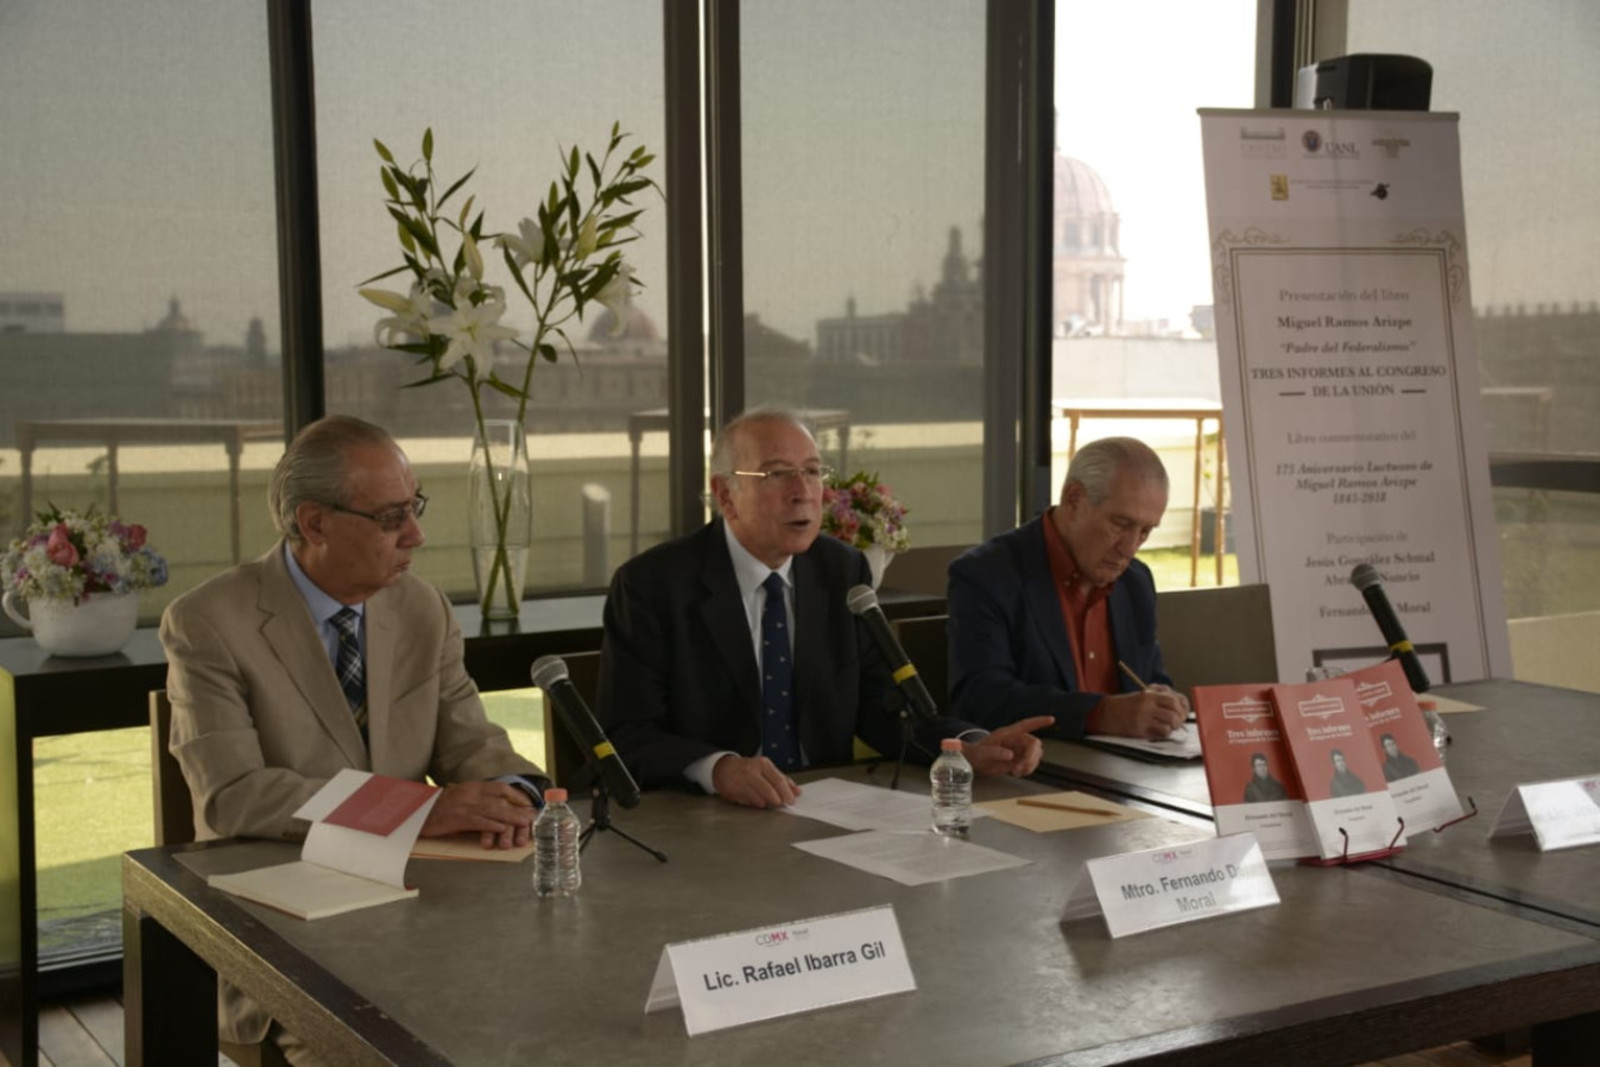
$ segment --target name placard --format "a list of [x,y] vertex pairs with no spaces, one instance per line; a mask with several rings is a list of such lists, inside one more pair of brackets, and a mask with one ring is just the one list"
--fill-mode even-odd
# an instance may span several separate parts
[[1502,810],[1489,837],[1503,837],[1532,832],[1541,851],[1550,851],[1590,844],[1600,843],[1600,775],[1522,785],[1512,792]]
[[1166,847],[1089,860],[1071,895],[1062,921],[1103,913],[1111,936],[1117,938],[1136,933],[1278,904],[1279,897],[1255,835],[1246,832],[1173,847]]
[[916,988],[891,904],[873,908],[665,945],[644,1007],[647,1013],[681,1004],[689,1036],[771,1018],[912,990]]

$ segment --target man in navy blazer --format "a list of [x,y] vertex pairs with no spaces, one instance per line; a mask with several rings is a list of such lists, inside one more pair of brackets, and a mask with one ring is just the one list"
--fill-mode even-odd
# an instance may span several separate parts
[[[855,735],[885,754],[898,752],[900,721],[884,704],[892,684],[887,668],[845,603],[850,587],[869,582],[869,567],[859,551],[820,533],[823,468],[813,437],[794,414],[775,409],[754,409],[727,424],[712,452],[712,490],[720,517],[699,531],[644,552],[617,570],[607,597],[597,715],[622,757],[644,786],[694,785],[736,803],[765,808],[791,803],[800,792],[788,774],[797,768],[850,762]],[[951,718],[918,724],[914,754],[929,761],[943,737],[961,735],[977,772],[1028,775],[1037,765],[1043,748],[1031,732],[1051,722],[1045,718],[1017,723],[989,734]],[[773,701],[768,656],[786,656],[793,685]],[[786,636],[769,640],[769,624]]]
[[1030,522],[966,552],[949,566],[948,631],[952,713],[992,728],[1039,714],[1055,716],[1054,732],[1069,738],[1101,733],[1157,739],[1182,726],[1189,711],[1187,699],[1171,688],[1157,640],[1154,585],[1149,569],[1133,557],[1165,513],[1168,494],[1167,473],[1153,450],[1133,438],[1108,438],[1085,445],[1072,459],[1058,505]]

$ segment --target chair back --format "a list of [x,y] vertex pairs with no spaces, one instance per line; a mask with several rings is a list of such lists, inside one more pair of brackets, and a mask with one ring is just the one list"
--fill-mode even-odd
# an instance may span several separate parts
[[165,690],[153,690],[149,696],[149,707],[152,751],[151,756],[155,845],[160,846],[187,843],[195,840],[194,817],[191,794],[178,762],[169,749],[172,709]]
[[1269,588],[1265,583],[1208,589],[1186,589],[1158,592],[1156,601],[1157,631],[1166,668],[1176,687],[1187,693],[1195,685],[1270,683],[1286,680],[1278,677]]
[[946,713],[949,691],[948,676],[948,647],[946,635],[947,615],[898,619],[893,622],[903,648],[941,711]]

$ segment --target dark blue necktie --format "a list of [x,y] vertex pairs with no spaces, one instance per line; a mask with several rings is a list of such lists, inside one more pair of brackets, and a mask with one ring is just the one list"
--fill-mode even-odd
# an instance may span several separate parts
[[761,625],[762,646],[761,653],[763,680],[762,691],[763,699],[762,722],[763,752],[779,769],[787,771],[800,769],[801,755],[794,714],[792,653],[785,600],[785,583],[779,574],[771,573],[764,583],[766,598]]
[[367,714],[364,672],[358,633],[360,618],[359,613],[346,606],[333,616],[331,621],[339,632],[339,642],[335,667],[339,682],[364,738],[367,728]]

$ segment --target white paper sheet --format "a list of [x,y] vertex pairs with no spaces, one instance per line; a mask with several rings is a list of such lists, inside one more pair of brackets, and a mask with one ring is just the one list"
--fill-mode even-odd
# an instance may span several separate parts
[[1023,866],[1032,861],[968,842],[933,833],[909,834],[874,830],[824,839],[795,843],[794,847],[866,872],[912,886]]
[[[877,830],[921,833],[932,829],[931,796],[927,788],[916,790],[896,790],[838,779],[825,779],[805,784],[801,795],[794,805],[781,809],[788,813],[809,818],[848,830]],[[973,818],[988,817],[989,813],[974,807]]]

